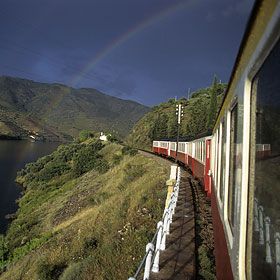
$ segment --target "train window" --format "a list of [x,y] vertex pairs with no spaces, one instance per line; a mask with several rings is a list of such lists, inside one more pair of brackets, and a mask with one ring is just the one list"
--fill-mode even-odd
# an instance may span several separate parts
[[201,160],[203,163],[203,141],[201,141]]
[[233,229],[235,222],[235,215],[236,197],[237,185],[240,184],[241,178],[240,180],[241,172],[241,146],[238,142],[238,107],[237,103],[231,111],[230,132],[230,165],[229,178],[228,201],[228,220],[231,227]]
[[219,196],[221,201],[223,201],[224,193],[225,176],[226,160],[226,122],[225,117],[222,122],[222,126],[221,135],[222,139],[221,140],[221,159],[220,177]]
[[219,157],[219,153],[220,133],[220,129],[217,129],[216,138],[216,148],[215,169],[216,173],[215,171],[215,183],[217,189],[218,181],[218,173],[219,159],[218,161]]
[[202,142],[200,142],[200,160],[202,160]]
[[[212,175],[214,181],[215,175],[215,156],[210,156],[210,160]],[[213,155],[215,155],[215,140],[216,142],[215,138],[216,139],[215,135],[216,135],[214,132],[211,142],[211,150],[210,154]]]
[[205,164],[206,158],[206,139],[203,143],[203,161]]
[[201,142],[199,142],[199,160],[201,160]]
[[250,188],[249,213],[250,217],[249,221],[247,241],[248,246],[247,255],[247,273],[251,279],[280,279],[280,186],[280,100],[280,81],[279,77],[280,69],[280,40],[270,54],[253,80],[252,87],[252,94],[251,137],[252,149],[250,161]]

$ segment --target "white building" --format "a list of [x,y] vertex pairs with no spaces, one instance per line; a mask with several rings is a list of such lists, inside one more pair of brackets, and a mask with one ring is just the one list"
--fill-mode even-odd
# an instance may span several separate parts
[[99,139],[102,141],[108,141],[107,136],[102,132],[101,131]]

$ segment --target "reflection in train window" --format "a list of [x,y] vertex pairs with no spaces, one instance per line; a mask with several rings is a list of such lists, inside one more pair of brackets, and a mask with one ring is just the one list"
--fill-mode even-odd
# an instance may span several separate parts
[[248,254],[251,265],[251,273],[249,272],[252,279],[279,279],[280,275],[280,173],[280,81],[279,77],[280,69],[280,43],[279,41],[268,57],[253,81],[252,93],[253,107],[255,106],[252,117],[253,122],[252,129],[252,141],[256,144],[251,159],[252,178],[250,180],[253,192],[251,199],[253,205],[250,212],[253,219],[252,228],[248,230],[249,234],[248,238],[250,245]]
[[206,139],[203,143],[203,159],[202,159],[205,164],[206,156]]
[[216,133],[216,137],[215,141],[216,139],[215,157],[215,185],[217,189],[218,175],[218,167],[219,151],[219,142],[220,138],[219,134],[220,130],[218,128]]
[[233,228],[235,223],[235,210],[236,190],[238,175],[238,173],[240,169],[240,154],[241,156],[240,146],[237,142],[237,132],[238,126],[237,128],[238,122],[237,124],[238,118],[238,105],[235,105],[231,112],[230,131],[230,167],[229,178],[228,201],[228,218],[231,228]]
[[220,183],[219,192],[220,200],[223,201],[224,191],[225,176],[226,156],[226,123],[225,119],[223,119],[222,124],[222,132],[221,149],[221,162],[220,179]]
[[215,147],[217,146],[215,146],[216,140],[216,131],[213,135],[213,137],[211,141],[211,155],[215,155],[213,156],[211,156],[211,168],[213,180],[215,182],[216,171],[215,168],[215,157],[216,151]]

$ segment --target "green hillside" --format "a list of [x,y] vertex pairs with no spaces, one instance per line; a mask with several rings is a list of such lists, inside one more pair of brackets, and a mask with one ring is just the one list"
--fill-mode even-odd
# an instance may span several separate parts
[[24,186],[24,193],[19,202],[19,208],[13,221],[5,237],[0,237],[0,280],[15,280],[69,280],[78,279],[82,280],[93,279],[97,280],[106,279],[126,279],[134,273],[141,259],[145,253],[145,246],[152,237],[156,228],[156,223],[162,215],[166,193],[165,183],[169,172],[169,165],[157,162],[153,159],[144,157],[133,150],[111,143],[103,144],[99,141],[90,139],[80,144],[74,143],[60,146],[54,153],[40,159],[35,163],[31,163],[18,173],[17,180]]
[[70,139],[78,135],[80,130],[86,129],[98,132],[100,131],[111,132],[118,134],[122,137],[128,134],[133,126],[150,108],[132,101],[124,100],[104,94],[94,89],[74,89],[61,84],[53,84],[39,83],[23,79],[7,77],[0,77],[0,137],[11,136],[15,136],[26,137],[30,131],[36,132],[48,139],[53,140],[57,140]]
[[212,86],[193,92],[190,99],[183,98],[179,100],[170,99],[169,101],[156,106],[141,119],[136,124],[133,128],[132,133],[128,136],[126,140],[128,144],[134,147],[151,150],[152,141],[165,138],[176,138],[177,134],[177,127],[176,104],[183,104],[183,114],[180,130],[180,138],[190,139],[193,138],[198,137],[212,130],[217,113],[221,105],[226,84],[218,84],[216,78],[215,78]]

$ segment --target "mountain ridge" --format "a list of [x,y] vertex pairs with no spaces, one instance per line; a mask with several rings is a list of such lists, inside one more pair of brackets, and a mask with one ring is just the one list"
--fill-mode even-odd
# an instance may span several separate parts
[[6,76],[0,76],[0,135],[11,137],[19,137],[23,138],[29,135],[30,131],[38,133],[48,140],[66,140],[77,136],[80,130],[86,129],[96,131],[112,132],[123,137],[127,135],[135,123],[146,113],[150,110],[147,106],[141,104],[134,101],[126,100],[103,93],[95,89],[87,88],[81,88],[77,89],[62,84],[56,83],[48,84],[25,79]]

